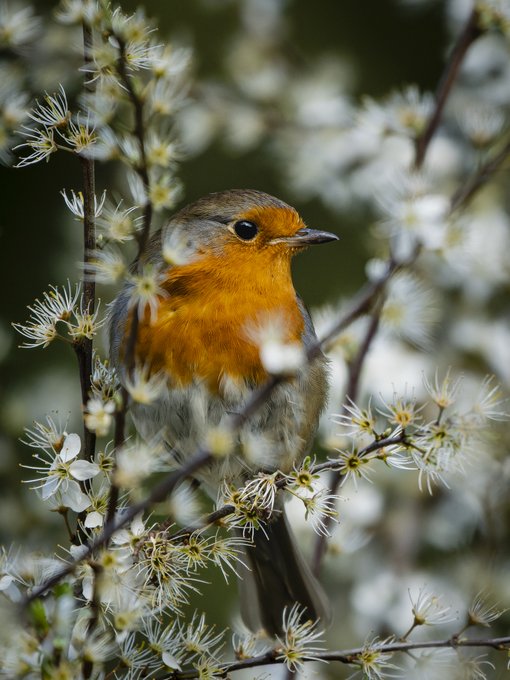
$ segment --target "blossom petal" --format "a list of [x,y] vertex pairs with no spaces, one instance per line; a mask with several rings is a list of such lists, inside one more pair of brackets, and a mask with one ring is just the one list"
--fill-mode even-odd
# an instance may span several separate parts
[[82,492],[77,482],[70,480],[66,486],[65,490],[62,490],[62,504],[76,512],[81,512],[90,507],[91,503],[90,499]]
[[48,477],[44,483],[41,488],[41,497],[43,501],[47,500],[56,493],[60,484],[61,480],[55,475],[53,475]]
[[64,440],[62,448],[59,454],[60,457],[63,462],[67,462],[75,458],[79,453],[81,449],[81,440],[78,434],[72,433],[66,436]]
[[88,513],[85,519],[84,526],[87,528],[94,528],[102,526],[104,519],[102,514],[96,511]]
[[95,477],[100,471],[99,467],[97,464],[82,460],[79,460],[74,462],[70,465],[69,470],[70,474],[76,479],[80,481],[86,480]]
[[173,670],[181,671],[182,669],[175,656],[172,655],[165,651],[163,651],[162,656],[162,660],[165,665]]

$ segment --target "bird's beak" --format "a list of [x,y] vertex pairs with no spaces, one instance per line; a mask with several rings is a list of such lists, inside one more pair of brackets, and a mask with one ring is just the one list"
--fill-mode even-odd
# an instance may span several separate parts
[[335,234],[329,232],[307,228],[306,227],[297,231],[294,235],[286,237],[279,237],[271,240],[270,244],[283,243],[288,245],[292,248],[298,248],[305,247],[309,245],[324,243],[332,241],[339,240],[339,237]]

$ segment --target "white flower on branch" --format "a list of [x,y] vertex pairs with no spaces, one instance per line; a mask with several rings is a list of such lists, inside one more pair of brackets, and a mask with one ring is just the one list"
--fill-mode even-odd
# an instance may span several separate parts
[[110,401],[104,402],[96,397],[88,400],[84,417],[85,424],[88,430],[95,432],[97,436],[106,436],[112,425],[115,411],[115,405],[114,401]]
[[104,210],[102,210],[100,215],[96,215],[97,219],[97,226],[101,231],[105,239],[114,241],[120,243],[133,239],[139,225],[139,219],[132,214],[137,210],[136,206],[132,206],[128,208],[122,208],[122,200],[116,204],[108,202],[104,205]]
[[438,596],[427,591],[423,586],[418,592],[418,594],[415,598],[409,591],[409,597],[412,607],[412,612],[414,619],[413,624],[413,628],[418,626],[427,625],[431,626],[436,625],[440,625],[454,621],[458,618],[456,614],[452,613],[451,606],[443,603],[442,596]]
[[157,79],[156,85],[167,83],[173,83],[178,82],[178,77],[183,75],[189,67],[191,61],[192,55],[189,49],[182,47],[175,47],[171,45],[167,45],[156,48],[153,60],[151,66],[153,72]]
[[92,255],[90,261],[85,264],[85,272],[89,277],[94,279],[99,283],[110,284],[117,283],[125,278],[128,268],[126,262],[118,247],[111,246],[102,250],[95,250]]
[[127,378],[125,385],[127,390],[134,401],[138,403],[147,405],[153,403],[161,396],[167,385],[167,378],[166,373],[158,372],[151,375],[149,366],[136,365]]
[[205,619],[205,615],[195,612],[189,624],[182,624],[179,628],[179,636],[181,640],[183,650],[188,660],[202,657],[205,655],[218,660],[220,651],[224,644],[224,631],[216,632],[215,627],[207,624]]
[[392,663],[393,653],[384,651],[384,646],[394,641],[394,638],[390,637],[383,640],[377,638],[366,641],[361,652],[357,656],[356,660],[352,662],[359,667],[364,679],[369,680],[384,680],[384,678],[395,677],[395,674],[389,674],[393,671],[400,671],[399,667]]
[[165,625],[159,620],[153,616],[149,616],[143,620],[142,634],[146,638],[148,645],[148,652],[146,662],[147,668],[151,668],[155,671],[160,670],[162,662],[168,668],[175,670],[182,670],[181,665],[183,657],[183,653],[181,645],[181,641],[177,633],[177,622]]
[[137,312],[140,318],[143,318],[144,314],[149,313],[152,322],[156,319],[160,298],[166,297],[167,293],[161,284],[163,283],[163,275],[151,265],[146,265],[140,273],[132,274],[127,278],[130,284],[129,293],[130,293],[129,304],[130,309],[137,308]]
[[180,158],[177,145],[174,141],[168,140],[166,136],[162,138],[153,130],[148,136],[147,141],[147,160],[149,164],[164,168],[168,168]]
[[31,119],[45,128],[65,128],[70,121],[71,115],[68,105],[66,94],[62,85],[60,85],[60,92],[50,95],[46,93],[44,99],[44,103],[37,102],[37,106],[28,114]]
[[379,413],[389,421],[393,425],[403,430],[420,422],[422,418],[421,413],[423,406],[418,405],[416,396],[414,394],[414,390],[409,396],[406,389],[404,393],[400,394],[394,391],[392,401],[388,402],[381,398],[384,408],[378,409]]
[[71,339],[75,341],[79,341],[85,338],[90,340],[93,339],[97,332],[107,321],[107,317],[99,318],[100,312],[100,304],[99,301],[93,313],[75,310],[74,313],[74,320],[67,321],[68,333]]
[[484,102],[476,104],[474,102],[468,107],[463,107],[458,116],[458,121],[461,128],[475,148],[484,148],[492,144],[503,131],[506,123],[505,115],[501,109]]
[[108,501],[110,493],[110,485],[104,482],[97,488],[92,488],[87,491],[87,495],[90,501],[90,504],[86,511],[86,516],[83,524],[86,529],[94,529],[103,526],[108,508]]
[[332,421],[342,426],[342,433],[351,437],[368,437],[373,438],[376,434],[376,420],[373,414],[370,401],[365,409],[360,408],[353,401],[349,399],[349,403],[343,405],[343,413],[331,415]]
[[180,198],[182,194],[182,184],[173,175],[168,172],[151,177],[149,196],[152,205],[155,211],[159,212],[165,209],[172,209]]
[[22,133],[27,141],[14,147],[14,150],[26,147],[33,152],[28,155],[21,158],[15,167],[24,167],[28,165],[37,163],[42,160],[48,160],[51,154],[55,153],[58,148],[54,138],[54,133],[53,128],[47,129],[38,129],[34,130],[22,125]]
[[70,120],[66,133],[59,132],[65,140],[74,150],[78,154],[93,157],[93,148],[96,143],[97,139],[94,126],[90,122],[88,115],[85,123],[80,118],[79,113],[75,120]]
[[259,510],[259,507],[253,505],[252,498],[247,502],[242,495],[242,490],[236,488],[225,481],[219,495],[218,507],[231,504],[234,508],[234,512],[226,517],[225,521],[228,526],[233,528],[235,527],[241,529],[244,538],[252,539],[255,530],[260,530],[264,531],[264,523],[267,518],[267,513]]
[[492,623],[501,617],[508,610],[499,608],[498,604],[489,604],[486,599],[484,591],[480,591],[475,597],[468,610],[468,625],[480,625],[486,627],[490,627]]
[[146,533],[147,532],[143,518],[140,514],[134,518],[127,527],[117,530],[112,537],[112,543],[122,549],[127,549],[132,555],[136,552],[138,545]]
[[283,637],[278,636],[277,659],[282,660],[290,671],[304,672],[304,662],[308,660],[320,660],[320,653],[324,651],[324,646],[317,644],[324,637],[324,632],[319,621],[307,620],[302,606],[297,603],[291,608],[286,607],[283,613]]
[[277,481],[279,473],[277,472],[271,474],[259,473],[256,477],[245,484],[238,492],[240,496],[240,502],[258,510],[258,511],[267,513],[269,517],[273,511],[278,490]]
[[64,440],[67,435],[66,428],[67,422],[63,424],[60,422],[57,424],[52,416],[46,415],[46,423],[42,423],[34,421],[33,429],[25,428],[25,439],[20,441],[28,446],[48,452],[50,450],[58,451],[62,448]]
[[[76,192],[73,190],[70,191],[71,195],[69,197],[65,189],[60,192],[64,199],[66,205],[71,212],[78,220],[83,221],[84,217],[84,197],[82,191]],[[99,201],[95,195],[93,200],[94,204],[94,216],[96,219],[100,216],[103,209],[106,197],[106,191],[104,191]]]
[[270,648],[262,638],[262,634],[254,634],[243,630],[243,633],[234,633],[232,637],[232,647],[234,651],[236,659],[241,660],[248,659],[268,652]]
[[98,82],[99,85],[112,82],[117,84],[119,81],[117,70],[118,49],[114,45],[109,42],[101,41],[94,45],[91,54],[92,60],[80,69],[85,72],[90,83]]
[[303,461],[300,467],[294,467],[294,471],[285,477],[290,486],[291,491],[295,490],[298,494],[304,491],[312,494],[321,488],[322,488],[320,481],[319,475],[313,472],[313,465],[316,463],[308,455]]
[[472,415],[475,421],[477,421],[481,424],[488,420],[499,421],[504,421],[508,420],[510,416],[508,408],[508,398],[505,398],[499,384],[495,383],[493,376],[490,375],[485,377],[480,388],[477,398],[470,414],[467,414],[468,418]]
[[345,484],[351,478],[356,488],[358,480],[362,478],[371,483],[370,474],[371,470],[370,466],[374,458],[361,456],[357,448],[354,447],[350,450],[343,450],[337,449],[339,456],[335,459],[330,459],[332,464],[340,473],[342,477],[342,484]]
[[239,564],[248,567],[243,560],[244,554],[243,548],[251,545],[251,541],[242,537],[234,536],[223,537],[217,532],[208,546],[208,557],[220,570],[226,582],[228,582],[229,574],[233,573],[239,577],[237,570]]
[[44,450],[45,458],[38,454],[33,455],[39,461],[38,465],[24,466],[39,473],[39,477],[27,481],[37,486],[32,487],[40,490],[41,498],[45,501],[53,497],[64,507],[68,507],[77,512],[85,510],[90,504],[90,499],[81,491],[78,481],[83,481],[91,479],[99,473],[99,468],[96,464],[83,460],[75,460],[81,449],[81,440],[77,434],[72,433],[65,436],[62,446],[59,450],[51,449]]
[[119,387],[119,384],[115,368],[110,363],[108,359],[102,360],[98,354],[94,353],[93,358],[93,372],[91,378],[91,390],[93,396],[105,402],[107,402],[113,399]]
[[[71,336],[74,329],[78,329],[82,306],[81,291],[81,286],[77,283],[73,292],[69,281],[66,287],[59,288],[51,285],[49,291],[44,292],[42,300],[37,299],[32,306],[27,306],[31,316],[26,324],[14,323],[13,327],[32,342],[26,342],[21,346],[26,348],[47,347],[55,338],[62,338],[57,329],[57,324],[61,322]],[[97,311],[90,319],[94,322],[90,330],[97,328],[94,324],[97,317]],[[78,322],[74,326],[71,320],[72,314]]]
[[446,409],[454,404],[459,392],[463,376],[453,377],[451,369],[449,367],[444,378],[440,382],[438,371],[436,371],[433,382],[424,376],[423,381],[424,387],[436,405],[442,410]]
[[337,514],[336,505],[339,499],[339,495],[329,494],[327,489],[324,488],[309,496],[298,495],[305,507],[305,518],[311,522],[312,528],[318,535],[330,536],[330,532],[328,525],[331,520],[337,522]]
[[143,580],[145,589],[150,600],[151,605],[160,609],[164,605],[179,613],[182,605],[188,603],[188,590],[197,590],[194,584],[196,579],[190,569],[189,562],[185,554],[161,532],[150,534],[141,544],[138,554],[136,569]]

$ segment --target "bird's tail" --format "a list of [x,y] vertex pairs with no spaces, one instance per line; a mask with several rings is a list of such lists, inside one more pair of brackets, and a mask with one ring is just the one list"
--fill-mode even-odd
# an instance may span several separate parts
[[325,625],[330,621],[331,614],[328,600],[321,586],[312,573],[299,548],[289,526],[284,510],[262,530],[255,531],[254,544],[246,549],[246,562],[249,570],[243,570],[240,583],[241,605],[241,615],[246,626],[254,632],[263,627],[270,636],[282,635],[283,612],[286,607],[289,609],[297,603],[303,606],[303,620],[321,620]]

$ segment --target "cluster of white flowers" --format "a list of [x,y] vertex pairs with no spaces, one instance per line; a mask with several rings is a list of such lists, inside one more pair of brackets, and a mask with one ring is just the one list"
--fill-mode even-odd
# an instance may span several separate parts
[[337,439],[346,438],[350,443],[338,451],[337,468],[344,482],[351,479],[355,482],[362,477],[368,480],[375,461],[380,460],[391,467],[418,470],[420,489],[423,483],[431,494],[433,483],[441,482],[448,487],[448,474],[459,471],[463,472],[472,452],[483,440],[488,421],[508,420],[504,396],[491,375],[483,381],[473,402],[468,405],[462,405],[462,376],[454,377],[449,369],[441,381],[436,371],[434,382],[424,379],[424,386],[429,400],[420,402],[412,391],[394,392],[390,400],[379,397],[381,405],[374,413],[370,402],[364,409],[351,402],[344,406],[344,411],[332,419],[342,427]]

